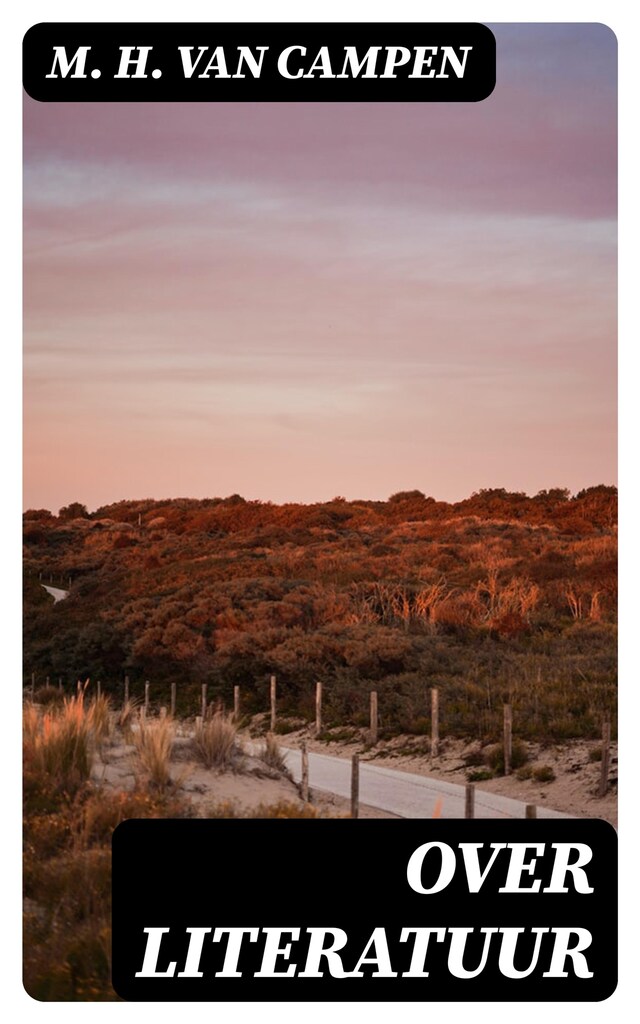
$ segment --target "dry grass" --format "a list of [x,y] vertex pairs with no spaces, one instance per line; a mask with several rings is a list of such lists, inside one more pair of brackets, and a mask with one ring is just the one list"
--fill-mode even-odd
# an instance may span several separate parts
[[193,741],[193,748],[196,755],[205,767],[223,769],[232,767],[237,759],[238,754],[237,727],[232,717],[219,712],[203,722],[198,722]]
[[315,819],[323,817],[319,810],[310,804],[299,804],[291,801],[281,800],[271,804],[260,804],[254,808],[250,809],[240,806],[234,800],[226,800],[210,805],[207,811],[207,818],[226,818],[291,819]]
[[73,791],[90,777],[95,739],[91,723],[84,704],[84,694],[80,690],[76,697],[65,699],[62,707],[40,712],[33,704],[26,706],[23,717],[24,740],[23,751],[25,771],[67,791]]
[[268,767],[283,772],[287,772],[286,762],[276,738],[273,733],[270,732],[266,735],[264,744],[258,756]]
[[133,737],[140,765],[147,778],[149,785],[156,789],[162,790],[171,785],[170,763],[175,735],[175,728],[171,719],[165,718],[150,720],[140,716],[139,729],[135,732]]
[[140,700],[136,698],[126,700],[116,717],[116,724],[122,733],[124,739],[131,741],[133,734],[133,725],[137,710],[140,704]]
[[104,695],[100,695],[93,698],[89,704],[86,712],[88,725],[93,733],[97,744],[101,744],[108,741],[112,734],[112,723],[110,709],[110,701],[108,697]]

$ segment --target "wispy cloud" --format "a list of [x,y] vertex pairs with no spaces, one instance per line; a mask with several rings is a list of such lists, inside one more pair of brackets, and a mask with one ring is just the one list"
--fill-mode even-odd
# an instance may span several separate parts
[[[25,103],[25,277],[26,475],[28,503],[56,505],[77,498],[95,503],[130,494],[244,492],[265,497],[313,499],[341,492],[383,496],[403,486],[421,486],[449,498],[495,483],[532,490],[558,482],[574,488],[614,477],[615,460],[615,46],[602,26],[517,26],[498,28],[499,85],[488,102],[466,105],[60,105]],[[216,487],[210,482],[211,453],[215,453]]]

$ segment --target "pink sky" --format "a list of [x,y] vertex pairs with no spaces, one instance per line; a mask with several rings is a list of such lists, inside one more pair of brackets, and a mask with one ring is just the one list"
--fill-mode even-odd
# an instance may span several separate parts
[[503,26],[494,28],[498,42],[498,84],[492,97],[480,104],[367,105],[213,104],[41,104],[25,99],[25,507],[56,508],[76,499],[91,507],[123,498],[242,494],[249,498],[314,501],[335,496],[381,498],[410,487],[451,501],[490,485],[529,491],[615,482],[616,408],[615,41],[603,26]]

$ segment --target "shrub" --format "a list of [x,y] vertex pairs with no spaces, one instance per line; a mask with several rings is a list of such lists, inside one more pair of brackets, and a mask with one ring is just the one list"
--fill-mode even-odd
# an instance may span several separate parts
[[319,734],[318,738],[327,742],[346,743],[357,741],[360,737],[359,729],[348,728],[336,728]]
[[540,765],[542,766],[535,767],[532,772],[532,776],[535,781],[542,783],[549,783],[555,780],[556,776],[553,768],[549,765]]
[[33,703],[44,706],[54,705],[59,706],[64,703],[64,693],[59,688],[49,685],[45,685],[36,690],[33,697]]
[[[486,763],[498,774],[504,773],[505,764],[504,757],[504,744],[495,744],[487,749],[484,755]],[[514,770],[523,766],[528,761],[528,751],[526,745],[522,741],[515,739],[512,744],[511,768]]]
[[278,735],[285,735],[289,733],[294,732],[302,728],[306,725],[306,722],[302,720],[281,719],[276,722],[274,733]]
[[466,767],[475,767],[484,764],[485,756],[483,750],[479,747],[474,747],[463,756],[463,761]]
[[466,776],[469,782],[478,782],[485,781],[494,777],[494,771],[488,768],[481,768],[467,771]]
[[411,734],[416,735],[428,735],[431,731],[431,721],[428,717],[420,716],[410,720],[407,724],[406,731]]

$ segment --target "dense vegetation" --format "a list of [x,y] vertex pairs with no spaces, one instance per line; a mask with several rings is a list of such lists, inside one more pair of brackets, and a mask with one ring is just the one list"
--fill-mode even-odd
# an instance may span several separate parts
[[[185,708],[202,683],[229,705],[234,684],[240,684],[246,710],[266,710],[269,674],[276,673],[282,711],[312,719],[315,681],[324,682],[325,712],[329,724],[365,724],[369,689],[378,690],[382,731],[427,731],[429,686],[440,686],[442,734],[490,737],[498,732],[503,700],[512,702],[519,736],[549,738],[598,735],[602,713],[615,710],[616,656],[616,489],[599,485],[572,496],[558,488],[531,497],[494,488],[453,504],[436,501],[417,491],[401,492],[385,502],[335,500],[310,506],[246,501],[237,494],[228,498],[124,501],[89,512],[76,501],[55,515],[43,509],[25,513],[25,681],[61,678],[69,688],[79,679],[100,679],[106,691],[121,692],[124,673],[138,694],[147,678],[161,694],[175,680]],[[55,606],[39,584],[41,580],[71,588],[70,597]]]
[[[197,810],[183,789],[185,754],[217,774],[230,770],[263,779],[265,769],[282,769],[282,757],[273,736],[252,760],[261,762],[258,767],[248,765],[232,719],[215,713],[199,724],[189,743],[182,738],[181,754],[174,752],[176,726],[170,717],[147,718],[132,701],[115,711],[104,694],[87,701],[83,686],[72,697],[62,695],[56,686],[36,690],[36,702],[26,701],[23,713],[23,867],[24,901],[23,936],[25,989],[38,1000],[114,1000],[111,982],[111,836],[118,824],[127,818],[194,817],[203,812],[206,817],[320,818],[318,809],[294,796],[269,804],[260,803],[248,809],[228,800],[212,802]],[[132,770],[126,789],[120,790],[101,780],[106,765],[123,750]],[[173,760],[180,760],[179,772],[171,771]]]

